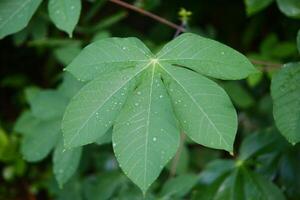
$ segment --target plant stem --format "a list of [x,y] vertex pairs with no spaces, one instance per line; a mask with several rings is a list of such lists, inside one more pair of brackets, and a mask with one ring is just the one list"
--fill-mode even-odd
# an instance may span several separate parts
[[180,144],[175,156],[172,161],[170,172],[170,177],[172,177],[176,175],[177,166],[182,152],[184,146],[185,140],[186,137],[184,133],[181,133],[180,136]]
[[181,30],[179,31],[184,32],[187,31],[182,27],[176,24],[169,21],[168,20],[157,15],[142,9],[130,4],[120,0],[108,0],[111,2],[119,5],[123,7],[137,12],[141,14],[149,17],[159,22],[177,30]]
[[268,61],[256,60],[257,59],[247,58],[253,63],[251,64],[258,65],[262,65],[266,67],[267,67],[266,70],[267,71],[271,69],[274,69],[282,67],[282,63],[276,63]]

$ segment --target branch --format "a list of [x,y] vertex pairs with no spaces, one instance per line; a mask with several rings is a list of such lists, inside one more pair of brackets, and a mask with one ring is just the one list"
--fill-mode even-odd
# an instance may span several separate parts
[[256,65],[260,65],[265,66],[264,71],[268,71],[274,69],[281,68],[283,64],[281,63],[276,63],[268,61],[256,60],[257,59],[248,58],[252,63],[252,64]]
[[125,2],[121,0],[108,0],[111,2],[128,9],[132,10],[141,14],[149,17],[159,22],[177,30],[180,30],[182,32],[186,32],[186,30],[184,28],[161,17],[152,13],[142,9],[130,4]]
[[[121,0],[108,0],[111,2],[118,5],[123,7],[134,11],[151,18],[159,22],[177,30],[174,37],[178,36],[180,33],[181,32],[186,32],[186,30],[182,24],[181,26],[171,22],[168,20],[157,15],[130,4]],[[265,61],[248,58],[254,65],[261,65],[265,66],[264,71],[269,71],[273,69],[279,68],[283,65],[280,63],[274,63],[269,61]]]

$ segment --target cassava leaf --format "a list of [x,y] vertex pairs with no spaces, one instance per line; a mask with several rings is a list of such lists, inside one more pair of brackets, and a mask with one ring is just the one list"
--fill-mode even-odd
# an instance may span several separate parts
[[73,147],[95,142],[96,139],[105,134],[107,130],[111,127],[127,97],[129,92],[134,85],[136,76],[145,68],[134,69],[130,68],[125,70],[114,73],[105,74],[90,82],[83,87],[75,96],[67,107],[62,124],[62,128],[64,135],[65,145],[69,147]]
[[0,39],[3,38],[8,35],[12,34],[21,30],[26,27],[30,20],[42,1],[43,0],[21,0],[23,1],[17,0],[1,0],[0,3]]
[[63,141],[62,138],[61,138],[55,149],[53,156],[53,170],[57,181],[61,187],[66,183],[75,172],[76,171],[80,161],[81,154],[82,148],[80,147],[69,149],[65,149],[63,145]]
[[159,74],[155,73],[156,68],[153,66],[144,73],[143,81],[130,97],[121,112],[116,122],[113,132],[113,147],[118,161],[127,176],[145,192],[153,181],[158,177],[163,167],[175,154],[180,141],[179,132],[177,128],[170,101],[167,95],[167,91],[164,87]]
[[101,74],[120,69],[128,67],[132,67],[140,63],[148,62],[152,54],[148,48],[139,40],[135,38],[107,38],[95,42],[91,44],[84,48],[81,52],[72,62],[66,69],[66,70],[70,72],[77,78],[84,81],[93,79]]
[[163,49],[157,54],[157,58],[161,61],[167,62],[176,65],[178,65],[189,68],[202,74],[208,76],[215,78],[227,80],[231,80],[240,79],[247,77],[250,73],[256,73],[257,71],[246,57],[234,50],[229,47],[222,44],[216,41],[209,39],[193,34],[189,33],[185,33],[173,40],[163,47]]
[[271,85],[271,95],[274,103],[273,106],[273,113],[276,125],[282,134],[287,140],[293,144],[300,141],[300,83],[300,63],[290,63],[285,65],[273,78]]
[[191,139],[198,143],[208,147],[223,149],[229,151],[233,151],[233,143],[237,127],[237,116],[233,106],[229,98],[224,90],[214,82],[200,75],[188,70],[181,68],[172,66],[163,62],[161,68],[164,70],[167,88],[168,88],[169,94],[172,99],[175,112],[183,130]]
[[72,37],[72,34],[75,27],[79,20],[81,8],[81,0],[49,0],[48,7],[49,15],[52,21],[53,21],[57,28],[66,32],[69,34],[69,37]]
[[193,34],[184,34],[168,44],[155,57],[139,40],[132,38],[112,38],[100,40],[86,47],[82,51],[66,69],[81,80],[91,80],[75,96],[67,107],[62,124],[65,143],[68,147],[75,147],[95,142],[113,126],[113,131],[112,135],[114,152],[122,169],[133,182],[141,188],[144,193],[159,175],[162,169],[176,152],[179,142],[179,133],[180,129],[198,143],[213,148],[232,151],[237,127],[237,118],[236,113],[229,98],[223,89],[203,75],[225,79],[239,79],[257,71],[246,58],[234,50],[219,43]]

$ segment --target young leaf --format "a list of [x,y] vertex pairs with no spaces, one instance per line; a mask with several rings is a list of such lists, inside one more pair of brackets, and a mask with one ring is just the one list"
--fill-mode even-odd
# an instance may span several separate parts
[[273,77],[271,87],[271,92],[272,98],[274,102],[273,107],[273,113],[276,125],[284,137],[286,137],[289,142],[293,144],[300,141],[300,99],[300,63],[290,63],[286,65]]
[[105,74],[90,82],[81,89],[70,102],[66,109],[62,124],[62,128],[64,135],[65,145],[68,147],[75,147],[94,142],[100,137],[105,134],[112,125],[127,97],[130,90],[135,84],[135,78],[144,68],[133,69],[132,68],[114,73]]
[[149,60],[152,54],[148,48],[139,40],[135,38],[106,38],[93,43],[84,48],[82,51],[65,70],[71,72],[74,76],[80,80],[86,81],[91,80],[100,75],[107,72],[114,71],[128,67],[133,67],[140,63],[143,63]]
[[241,79],[247,77],[249,74],[258,72],[249,61],[246,57],[231,48],[211,39],[204,38],[194,34],[186,33],[181,35],[167,44],[157,55],[158,59],[161,61],[167,62],[175,65],[179,65],[193,70],[204,75],[219,79],[230,80]]
[[153,181],[158,177],[164,165],[174,156],[179,145],[180,135],[176,125],[170,101],[166,90],[163,85],[162,81],[159,74],[155,73],[155,64],[145,72],[141,85],[135,90],[133,95],[128,99],[117,120],[113,132],[113,145],[115,154],[121,167],[127,176],[145,192]]
[[81,153],[82,149],[81,147],[69,149],[64,149],[62,137],[60,141],[57,145],[54,152],[53,157],[53,169],[56,179],[61,187],[64,185],[75,172],[76,171],[80,161]]
[[274,0],[244,0],[244,1],[246,5],[247,14],[250,15],[252,15],[262,10],[271,4]]
[[162,63],[161,67],[164,71],[164,75],[169,93],[172,99],[175,112],[184,132],[192,139],[196,142],[205,146],[229,151],[233,151],[233,143],[237,128],[237,116],[233,106],[225,91],[215,83],[201,75],[185,69]]
[[277,3],[280,10],[283,13],[287,16],[290,17],[300,19],[300,4],[299,0],[277,0]]
[[50,17],[58,29],[60,29],[68,33],[70,38],[71,36],[72,38],[72,34],[75,27],[79,20],[81,8],[81,0],[49,0],[48,6],[49,14]]
[[23,1],[17,0],[1,0],[0,3],[0,39],[1,39],[8,35],[12,34],[21,30],[26,27],[30,20],[42,1],[43,0],[21,0]]

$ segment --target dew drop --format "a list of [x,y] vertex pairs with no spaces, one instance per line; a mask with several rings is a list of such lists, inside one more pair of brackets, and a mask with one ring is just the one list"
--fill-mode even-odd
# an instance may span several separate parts
[[140,104],[138,103],[133,104],[136,106],[137,106]]
[[126,93],[121,93],[122,96],[126,95],[124,94]]
[[154,142],[158,140],[157,139],[156,137],[153,137],[153,140]]
[[221,54],[224,55],[226,53],[222,51]]
[[116,147],[116,143],[113,143],[113,147]]
[[75,6],[72,6],[70,7],[72,11],[73,10],[75,9]]
[[58,10],[57,9],[56,14],[59,14],[61,12]]
[[160,95],[159,98],[163,98],[163,95]]
[[141,95],[141,92],[139,91],[136,93],[139,95]]

